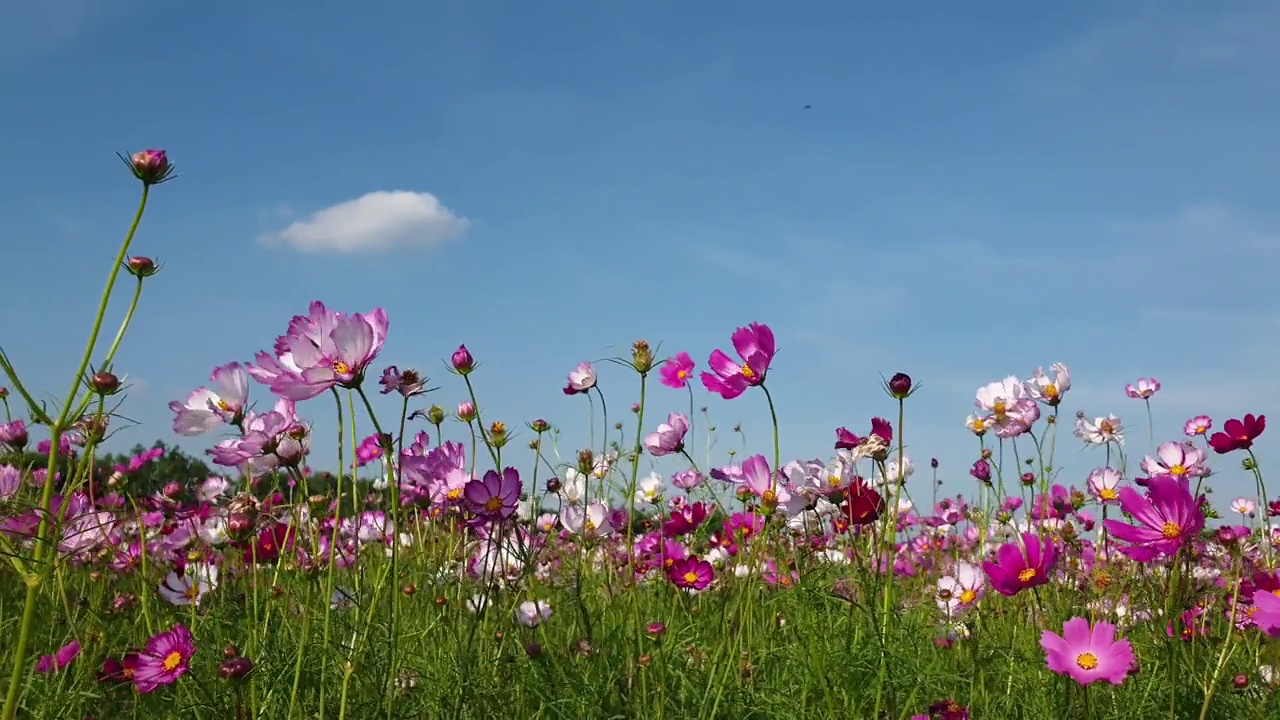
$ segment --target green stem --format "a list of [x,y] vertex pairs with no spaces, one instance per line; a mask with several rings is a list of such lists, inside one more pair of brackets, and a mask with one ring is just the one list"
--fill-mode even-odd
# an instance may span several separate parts
[[[337,448],[338,457],[337,472],[337,486],[335,492],[335,516],[331,530],[328,566],[326,576],[324,602],[324,615],[322,635],[323,639],[322,645],[327,651],[322,653],[320,678],[326,677],[329,651],[332,604],[331,600],[335,583],[335,568],[337,564],[337,537],[341,522],[342,482],[345,474],[343,448],[343,411],[341,399],[336,389],[331,389],[337,409],[337,433],[338,437]],[[323,720],[325,713],[325,691],[326,683],[321,682],[320,687],[319,709],[318,718]]]
[[[49,531],[49,510],[56,476],[59,445],[68,420],[72,405],[83,381],[83,376],[94,351],[116,280],[145,210],[150,187],[145,183],[139,204],[131,225],[121,245],[102,294],[96,316],[79,366],[74,375],[72,384],[58,417],[50,428],[51,446],[47,470],[47,479],[41,497],[41,515],[32,559],[35,566],[39,567],[44,559]],[[22,619],[18,631],[18,640],[12,656],[12,667],[1,720],[15,719],[23,686],[22,677],[41,584],[48,572],[47,568],[39,568],[38,573],[23,578],[27,587]]]
[[777,473],[781,470],[780,465],[780,431],[774,402],[767,387],[763,384],[759,386],[763,390],[767,400],[773,427],[774,444],[773,469],[775,474],[771,483],[771,488],[776,492]]

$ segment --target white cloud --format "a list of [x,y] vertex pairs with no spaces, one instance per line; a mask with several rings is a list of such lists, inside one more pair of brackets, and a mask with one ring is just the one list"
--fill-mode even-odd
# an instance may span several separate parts
[[431,193],[404,191],[375,191],[355,199],[325,208],[278,231],[262,237],[265,242],[281,242],[301,251],[311,253],[352,253],[412,247],[432,247],[461,236],[469,226],[469,221],[454,214]]

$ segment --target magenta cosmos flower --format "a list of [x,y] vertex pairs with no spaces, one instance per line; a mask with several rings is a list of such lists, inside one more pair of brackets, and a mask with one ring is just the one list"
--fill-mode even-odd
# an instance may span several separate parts
[[775,338],[771,329],[766,325],[753,322],[750,326],[737,329],[732,336],[732,344],[744,363],[739,364],[730,359],[725,353],[718,349],[711,353],[708,362],[712,372],[703,372],[700,379],[708,390],[719,394],[726,400],[738,397],[750,386],[763,385],[770,364],[776,352]]
[[191,635],[185,626],[177,623],[172,629],[157,634],[148,641],[143,652],[138,654],[137,665],[133,675],[133,682],[138,693],[147,694],[159,687],[172,684],[187,672],[190,659],[196,651]]
[[177,435],[194,436],[209,432],[226,423],[236,424],[243,420],[248,398],[248,379],[242,364],[234,362],[214,369],[210,377],[212,388],[200,387],[191,392],[184,403],[174,401],[169,404],[170,410],[174,412],[173,429]]
[[1033,533],[1022,533],[1022,545],[1017,542],[1006,543],[997,550],[995,561],[983,561],[983,569],[993,588],[1003,595],[1012,596],[1023,590],[1046,584],[1054,567],[1058,554],[1056,546],[1049,539],[1042,539]]
[[659,371],[661,382],[668,387],[675,389],[685,388],[692,376],[695,364],[690,355],[683,351],[665,361]]
[[1115,640],[1115,625],[1100,621],[1090,628],[1089,621],[1081,617],[1076,617],[1064,622],[1062,636],[1050,631],[1044,631],[1039,642],[1045,651],[1048,668],[1055,673],[1070,677],[1083,686],[1101,680],[1117,685],[1121,684],[1130,672],[1135,658],[1130,644],[1126,639]]
[[1252,599],[1253,607],[1249,617],[1261,631],[1272,637],[1280,638],[1280,589],[1271,591],[1259,589],[1254,592]]
[[711,564],[694,556],[690,556],[673,562],[669,567],[667,573],[669,579],[678,589],[699,591],[704,590],[712,581],[714,577],[714,571]]
[[464,496],[472,512],[481,517],[489,519],[506,519],[515,513],[519,501],[522,484],[516,469],[509,467],[504,469],[501,475],[492,470],[486,472],[483,479],[469,481],[464,488]]
[[1252,447],[1253,441],[1261,435],[1265,429],[1266,425],[1265,415],[1246,414],[1242,419],[1231,419],[1225,422],[1222,431],[1213,434],[1208,441],[1211,447],[1219,454],[1225,454],[1235,450],[1248,449]]
[[687,417],[679,413],[671,413],[665,423],[660,423],[656,431],[645,438],[643,444],[650,454],[655,457],[659,457],[679,453],[684,450],[684,440],[689,428]]
[[369,365],[377,356],[385,342],[389,323],[385,313],[380,307],[368,315],[357,313],[349,315],[330,311],[319,301],[312,301],[308,316],[296,316],[291,320],[286,334],[277,338],[274,348],[275,357],[261,351],[255,356],[256,366],[251,364],[247,372],[257,380],[269,386],[273,393],[290,400],[299,401],[314,397],[333,387],[355,388],[359,386]]
[[60,671],[69,666],[80,654],[81,644],[74,640],[61,648],[54,654],[44,655],[39,658],[36,668],[36,673],[52,673]]
[[1192,496],[1189,487],[1189,478],[1164,475],[1149,478],[1145,498],[1130,487],[1120,488],[1118,492],[1121,508],[1140,525],[1132,525],[1114,520],[1106,520],[1105,530],[1118,540],[1130,544],[1117,549],[1138,562],[1147,562],[1162,554],[1171,555],[1196,536],[1204,528],[1205,518],[1201,509],[1202,496],[1198,499]]

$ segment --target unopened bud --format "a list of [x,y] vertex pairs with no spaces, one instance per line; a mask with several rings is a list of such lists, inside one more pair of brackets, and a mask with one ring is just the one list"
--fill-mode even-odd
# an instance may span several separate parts
[[584,449],[579,451],[577,455],[578,467],[579,472],[585,475],[592,473],[594,466],[594,456],[592,450],[588,449]]
[[129,166],[135,177],[148,186],[159,184],[171,178],[174,168],[170,163],[164,150],[160,149],[147,149],[132,154],[125,162]]
[[647,374],[652,368],[654,362],[654,358],[649,345],[646,340],[638,340],[633,343],[632,350],[633,348],[632,366],[641,374]]
[[90,379],[90,385],[94,392],[104,396],[114,394],[120,389],[121,383],[119,378],[111,372],[104,371],[93,374]]
[[444,409],[437,405],[432,405],[427,411],[427,420],[434,425],[439,425],[443,423],[446,415]]
[[125,265],[125,269],[135,277],[140,279],[150,277],[156,274],[160,268],[158,264],[151,258],[143,256],[132,256],[127,259]]
[[220,679],[231,681],[239,681],[244,679],[250,675],[254,669],[254,665],[252,661],[247,658],[240,657],[225,660],[219,667],[217,673]]
[[895,373],[886,384],[886,388],[891,396],[900,400],[907,398],[912,393],[912,380],[909,375],[902,373]]

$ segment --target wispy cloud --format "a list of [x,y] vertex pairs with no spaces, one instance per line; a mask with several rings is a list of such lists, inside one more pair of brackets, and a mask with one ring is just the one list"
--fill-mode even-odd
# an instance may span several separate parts
[[264,235],[262,241],[268,243],[279,242],[306,253],[340,253],[375,252],[414,247],[425,248],[434,246],[462,236],[469,226],[469,221],[454,214],[431,193],[403,191],[377,191],[321,210],[277,232]]

